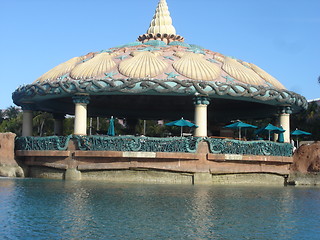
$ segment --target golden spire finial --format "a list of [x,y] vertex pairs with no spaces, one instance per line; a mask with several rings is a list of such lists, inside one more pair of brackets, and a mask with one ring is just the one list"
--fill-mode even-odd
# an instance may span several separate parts
[[172,24],[172,20],[170,16],[170,13],[168,9],[168,4],[167,6],[166,0],[160,0],[157,7],[154,15],[147,32],[149,34],[159,34],[157,33],[164,34],[176,34],[176,30]]

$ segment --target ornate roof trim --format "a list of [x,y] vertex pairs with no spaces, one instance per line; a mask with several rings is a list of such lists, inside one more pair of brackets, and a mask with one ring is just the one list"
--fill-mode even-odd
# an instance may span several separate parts
[[250,85],[238,83],[225,83],[213,81],[203,81],[185,80],[169,79],[165,80],[153,79],[139,79],[130,78],[126,79],[112,79],[90,80],[83,81],[79,80],[45,81],[19,87],[12,95],[13,100],[16,105],[20,105],[26,102],[35,102],[42,101],[44,95],[50,98],[69,97],[81,93],[85,93],[90,95],[113,94],[137,94],[156,95],[160,94],[164,95],[169,94],[194,96],[196,94],[206,95],[211,98],[238,98],[243,100],[259,102],[266,104],[284,106],[291,106],[298,111],[307,108],[307,100],[302,96],[293,92],[269,87]]

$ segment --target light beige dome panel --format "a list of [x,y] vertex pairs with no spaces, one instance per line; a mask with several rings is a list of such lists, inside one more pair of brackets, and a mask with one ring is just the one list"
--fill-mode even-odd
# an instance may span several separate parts
[[85,58],[83,57],[75,57],[71,59],[63,63],[62,63],[55,67],[50,70],[37,79],[35,82],[41,82],[47,80],[55,80],[60,77],[68,73],[80,62]]
[[258,74],[257,74],[252,70],[246,67],[240,63],[236,60],[229,57],[226,57],[223,64],[222,69],[234,78],[244,83],[256,85],[263,85],[264,81],[260,78]]
[[222,63],[224,62],[224,57],[218,55],[214,55],[213,58],[214,59]]
[[97,77],[102,75],[105,73],[109,72],[112,68],[116,66],[116,64],[113,60],[112,57],[116,56],[115,55],[115,54],[104,53],[100,53],[95,56],[91,59],[85,62],[78,65],[71,71],[70,76],[75,79],[87,79]]
[[161,53],[159,52],[151,52],[145,51],[143,52],[136,52],[132,54],[134,57],[130,59],[122,61],[119,65],[119,72],[124,75],[128,77],[135,78],[139,78],[154,77],[162,73],[168,67],[167,63],[157,58],[157,56]]
[[243,65],[251,69],[251,64],[247,62],[243,61],[240,60],[242,65]]
[[278,80],[269,74],[259,67],[254,64],[250,63],[251,68],[260,76],[265,80],[275,87],[281,89],[286,89]]
[[220,75],[221,69],[216,65],[204,59],[204,55],[200,54],[192,53],[187,53],[179,52],[175,54],[177,56],[182,58],[174,62],[173,66],[176,71],[182,75],[188,78],[195,80],[206,80],[208,81],[217,79]]

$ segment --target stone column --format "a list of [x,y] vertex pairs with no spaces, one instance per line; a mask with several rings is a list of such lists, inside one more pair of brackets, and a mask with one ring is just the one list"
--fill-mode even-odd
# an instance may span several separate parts
[[[279,117],[275,117],[274,121],[274,125],[278,127],[282,126],[281,125],[280,122],[280,118]],[[277,142],[278,140],[278,138],[279,134],[275,133],[273,135],[274,142]]]
[[284,130],[287,130],[284,133],[284,142],[290,143],[290,115],[292,112],[292,111],[291,107],[287,106],[286,107],[282,107],[280,110],[279,118],[280,126],[282,126]]
[[194,116],[195,124],[199,127],[195,129],[195,134],[193,134],[197,137],[206,137],[207,135],[207,106],[208,106],[210,102],[210,98],[209,98],[205,96],[197,96],[192,100],[194,100],[195,110],[195,118]]
[[90,97],[87,95],[76,95],[74,96],[73,97],[73,101],[75,104],[75,111],[74,130],[74,134],[77,135],[87,135],[87,106],[89,103]]
[[54,120],[54,135],[60,136],[63,135],[63,121],[65,117],[64,114],[53,114]]
[[33,134],[33,104],[31,103],[24,103],[26,104],[22,104],[23,115],[22,132],[22,136],[32,136]]

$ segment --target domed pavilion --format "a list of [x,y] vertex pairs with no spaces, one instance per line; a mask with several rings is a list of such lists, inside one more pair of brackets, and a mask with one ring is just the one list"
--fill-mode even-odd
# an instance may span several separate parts
[[156,9],[154,16],[146,33],[139,36],[137,40],[126,44],[72,58],[48,71],[30,84],[19,87],[13,94],[13,102],[23,108],[23,136],[32,136],[32,111],[41,111],[53,113],[55,120],[55,134],[62,134],[62,121],[67,114],[75,116],[74,135],[87,135],[87,117],[106,117],[115,116],[119,118],[134,119],[163,119],[174,120],[183,117],[193,120],[198,127],[195,131],[195,136],[203,137],[207,136],[207,129],[211,126],[218,123],[227,123],[234,119],[260,119],[273,116],[278,116],[278,122],[285,130],[285,141],[289,143],[290,121],[290,115],[307,107],[307,102],[304,97],[288,90],[276,79],[257,65],[207,49],[197,45],[190,44],[181,36],[177,34],[172,22],[166,1],[160,0]]

